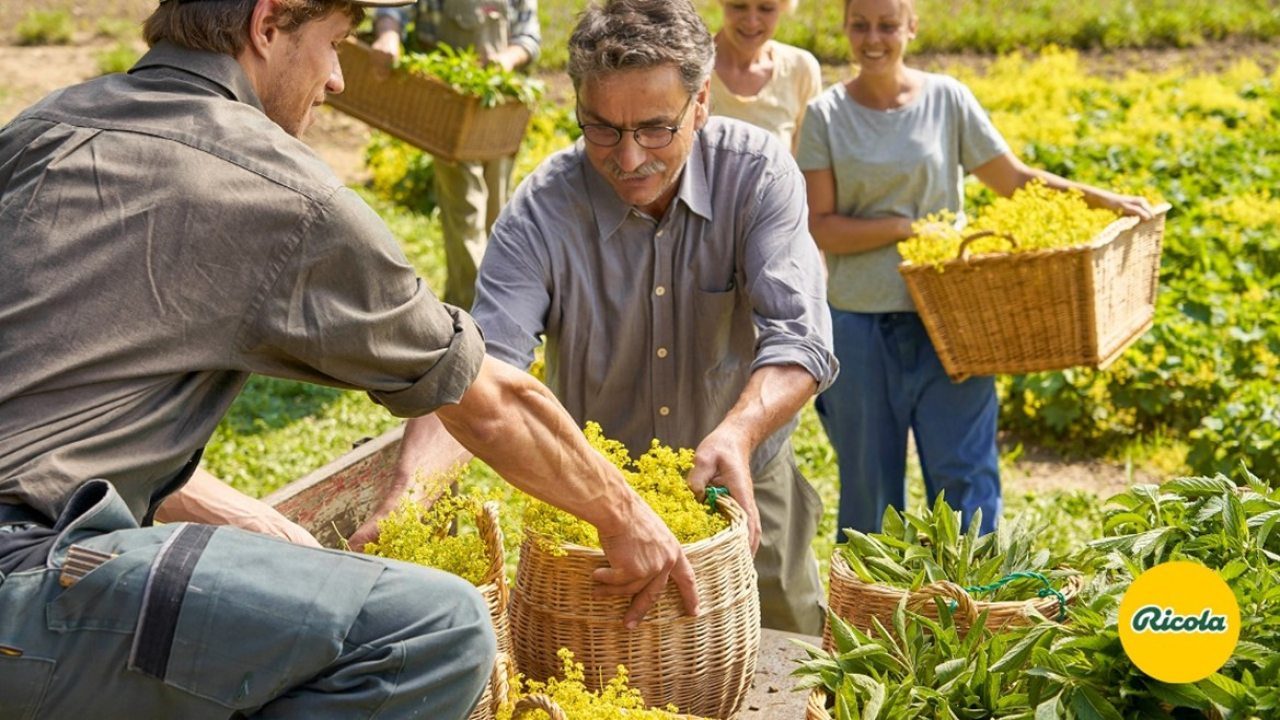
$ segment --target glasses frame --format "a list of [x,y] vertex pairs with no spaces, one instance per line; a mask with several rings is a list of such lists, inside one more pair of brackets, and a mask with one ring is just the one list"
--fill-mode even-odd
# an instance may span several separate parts
[[[585,141],[598,147],[609,148],[616,147],[621,141],[625,133],[631,133],[633,139],[639,147],[649,150],[657,150],[670,146],[676,135],[682,128],[686,117],[697,93],[690,95],[685,105],[675,121],[675,126],[652,125],[635,128],[621,128],[603,123],[577,123],[583,135]],[[610,143],[599,142],[588,138],[588,128],[613,131],[615,139]],[[663,130],[667,132],[667,140],[659,144],[647,144],[642,138],[643,131]],[[580,105],[576,111],[581,114]]]

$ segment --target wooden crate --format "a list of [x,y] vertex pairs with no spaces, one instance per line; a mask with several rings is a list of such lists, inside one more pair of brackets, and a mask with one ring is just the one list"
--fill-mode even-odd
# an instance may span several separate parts
[[400,71],[379,73],[369,45],[354,39],[348,39],[339,46],[339,57],[345,81],[345,92],[327,97],[331,106],[372,126],[420,148],[439,158],[450,161],[479,161],[511,156],[518,150],[531,114],[530,109],[518,102],[510,101],[491,108],[482,107],[478,98],[462,95],[437,80]]

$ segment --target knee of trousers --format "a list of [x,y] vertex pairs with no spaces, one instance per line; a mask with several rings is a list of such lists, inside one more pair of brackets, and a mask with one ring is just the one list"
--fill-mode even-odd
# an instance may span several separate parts
[[[487,603],[474,585],[454,575],[421,567],[413,567],[406,572],[400,573],[393,571],[386,573],[397,586],[392,592],[381,596],[386,605],[376,608],[390,617],[401,618],[407,635],[405,646],[410,655],[406,667],[420,666],[434,658],[439,659],[442,647],[447,647],[456,673],[481,675],[487,679],[496,655],[496,637]],[[413,655],[419,655],[422,662],[416,664]]]

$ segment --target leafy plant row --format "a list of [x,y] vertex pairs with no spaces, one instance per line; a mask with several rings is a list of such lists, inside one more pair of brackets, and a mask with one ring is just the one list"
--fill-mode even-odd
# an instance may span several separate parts
[[[1052,558],[1094,575],[1062,624],[1049,619],[994,631],[977,621],[969,631],[959,628],[946,602],[937,601],[937,620],[909,611],[903,601],[890,617],[873,619],[869,628],[854,627],[833,615],[831,653],[807,646],[809,658],[797,671],[801,687],[822,687],[833,701],[835,718],[995,718],[1010,720],[1162,718],[1191,717],[1270,719],[1280,713],[1280,572],[1280,492],[1249,475],[1241,488],[1222,476],[1175,479],[1161,486],[1139,485],[1110,500],[1097,539],[1072,554]],[[1231,587],[1241,610],[1240,643],[1222,670],[1197,683],[1171,684],[1157,681],[1138,671],[1123,651],[1117,626],[1118,604],[1133,578],[1155,565],[1172,560],[1193,560],[1216,570]],[[850,547],[847,553],[865,555],[869,539],[897,549],[893,561],[908,565],[922,543],[938,556],[970,557],[973,539],[955,532],[957,514],[939,508],[918,516]],[[986,543],[988,561],[997,563],[1018,544],[1003,530],[999,540]],[[902,579],[881,573],[871,580],[906,587]],[[923,541],[900,543],[903,528]],[[1018,562],[1031,561],[1024,549]]]

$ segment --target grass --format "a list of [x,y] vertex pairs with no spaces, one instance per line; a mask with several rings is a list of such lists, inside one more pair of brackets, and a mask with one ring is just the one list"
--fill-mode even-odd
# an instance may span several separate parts
[[131,68],[142,55],[133,43],[126,41],[120,41],[97,54],[96,59],[97,69],[101,75],[125,72]]
[[18,45],[62,45],[71,43],[74,29],[72,17],[68,12],[60,10],[46,11],[31,10],[27,13],[14,29]]
[[[1004,0],[915,0],[921,27],[912,49],[916,52],[964,52],[997,53],[1020,49],[1036,49],[1050,44],[1081,49],[1109,49],[1143,47],[1186,47],[1229,38],[1268,40],[1280,36],[1280,7],[1275,0],[1133,0],[1121,3],[1108,0],[1027,0],[1021,3]],[[776,39],[807,49],[829,64],[848,60],[848,46],[841,30],[843,4],[830,0],[798,0],[795,12],[781,20]],[[566,58],[565,46],[578,14],[587,4],[585,0],[540,3],[539,10],[543,35],[543,69],[563,68]],[[720,0],[693,0],[713,33],[721,26]]]

